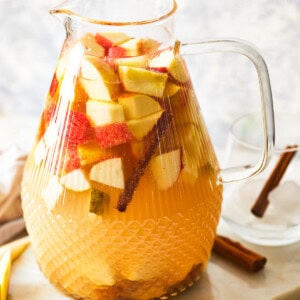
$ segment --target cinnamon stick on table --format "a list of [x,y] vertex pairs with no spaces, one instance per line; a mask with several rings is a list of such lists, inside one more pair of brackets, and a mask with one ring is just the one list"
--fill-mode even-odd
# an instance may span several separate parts
[[251,211],[255,216],[259,217],[263,216],[269,204],[268,196],[271,191],[272,190],[279,185],[280,181],[282,178],[288,166],[292,159],[295,155],[297,151],[297,145],[293,145],[285,147],[286,151],[281,154],[274,168],[262,189],[259,195],[251,209]]
[[232,240],[226,237],[219,235],[217,235],[214,242],[213,251],[217,254],[231,261],[247,270],[247,271],[254,272],[261,271],[259,270],[263,269],[267,261],[266,257],[263,256],[249,249],[248,249],[238,242]]

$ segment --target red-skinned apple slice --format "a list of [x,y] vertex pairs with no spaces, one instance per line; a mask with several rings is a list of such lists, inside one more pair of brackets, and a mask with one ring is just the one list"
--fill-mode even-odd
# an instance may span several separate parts
[[180,55],[174,55],[173,51],[171,50],[166,50],[161,52],[156,56],[149,61],[149,66],[151,69],[155,69],[166,68],[171,75],[174,79],[180,82],[185,82],[189,80],[189,75],[186,68],[185,64]]

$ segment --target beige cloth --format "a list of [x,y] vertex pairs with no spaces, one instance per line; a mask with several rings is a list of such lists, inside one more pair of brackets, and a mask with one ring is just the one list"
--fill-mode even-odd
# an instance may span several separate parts
[[20,195],[22,175],[24,166],[26,160],[26,156],[22,150],[15,146],[10,146],[9,148],[0,151],[0,245],[8,241],[25,228],[24,221],[22,217],[21,199]]

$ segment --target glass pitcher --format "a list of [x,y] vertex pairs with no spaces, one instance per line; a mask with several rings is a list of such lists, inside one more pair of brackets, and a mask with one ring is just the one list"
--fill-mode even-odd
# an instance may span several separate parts
[[[274,131],[272,98],[267,68],[261,56],[247,44],[233,40],[213,41],[185,44],[175,40],[173,29],[176,4],[173,0],[110,0],[78,1],[70,0],[50,12],[60,17],[66,27],[66,36],[41,117],[35,143],[28,158],[23,177],[22,190],[24,216],[39,266],[51,283],[70,296],[87,299],[165,299],[184,290],[198,280],[208,263],[220,215],[223,182],[254,176],[264,168],[272,152]],[[200,110],[183,56],[214,51],[231,51],[246,55],[256,66],[260,83],[265,137],[264,152],[256,164],[221,171]]]

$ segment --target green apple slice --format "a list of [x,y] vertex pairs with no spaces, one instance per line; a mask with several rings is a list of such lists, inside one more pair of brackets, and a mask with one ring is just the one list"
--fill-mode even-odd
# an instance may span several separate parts
[[180,174],[182,168],[181,153],[181,149],[177,149],[157,156],[152,158],[150,162],[150,166],[153,177],[156,182],[160,190],[166,190],[172,186],[177,180]]
[[122,105],[119,104],[114,102],[100,101],[91,99],[87,101],[86,106],[86,113],[91,122],[93,126],[100,126],[113,123],[120,122],[124,121],[125,119]]
[[85,55],[82,60],[81,69],[81,75],[80,82],[85,91],[89,98],[110,101],[118,98],[120,86],[118,77],[114,70],[112,66],[96,57],[89,55]]
[[163,110],[158,112],[142,118],[127,121],[128,128],[137,140],[142,140],[144,136],[146,136],[155,125],[160,117],[161,117]]
[[124,179],[123,166],[122,159],[119,157],[115,157],[117,158],[113,158],[102,161],[97,164],[96,164],[91,168],[89,176],[90,180],[92,180],[103,184],[117,188],[122,189],[124,188]]
[[64,185],[66,188],[71,190],[81,192],[79,191],[84,191],[90,189],[90,184],[88,180],[86,178],[82,170],[81,169],[77,169],[65,175],[60,178],[60,183]]
[[119,103],[123,106],[125,117],[128,120],[141,118],[154,113],[162,110],[160,104],[153,98],[147,95],[138,94],[134,94],[128,93],[129,94],[124,94],[118,99]]
[[119,66],[119,73],[120,79],[123,85],[123,87],[126,91],[135,93],[144,94],[155,97],[161,98],[163,95],[168,76],[167,74],[163,73],[156,72],[143,69],[125,66]]
[[7,298],[8,293],[10,276],[11,268],[11,254],[9,250],[6,250],[2,255],[0,258],[0,299],[2,300],[6,300]]

